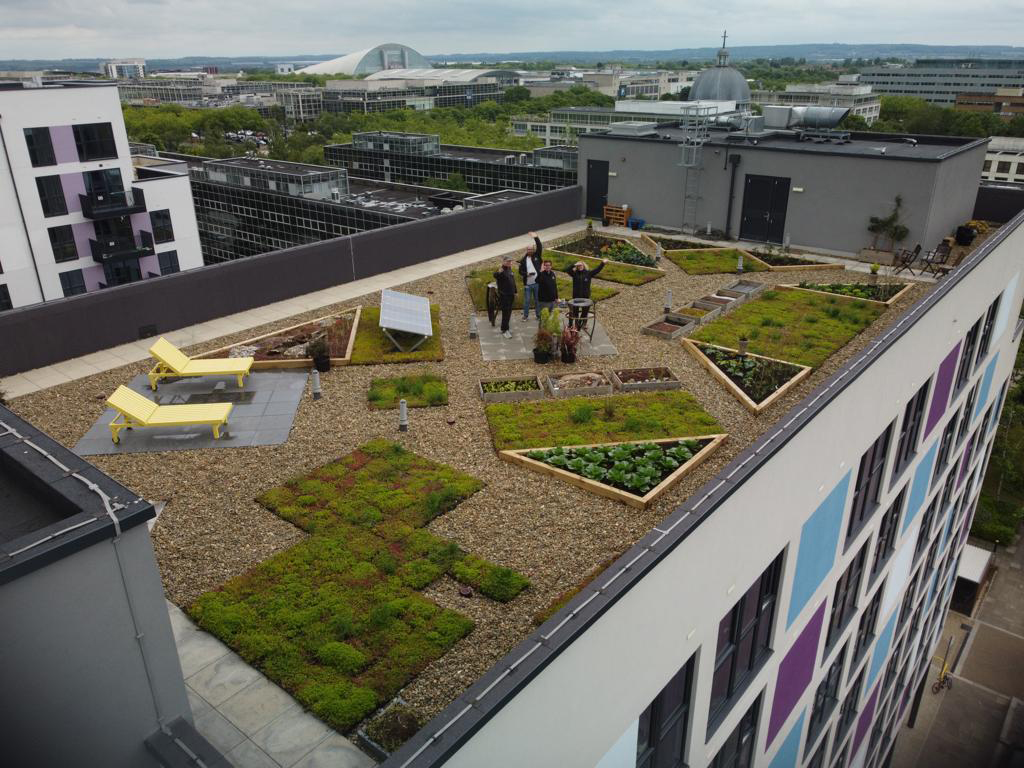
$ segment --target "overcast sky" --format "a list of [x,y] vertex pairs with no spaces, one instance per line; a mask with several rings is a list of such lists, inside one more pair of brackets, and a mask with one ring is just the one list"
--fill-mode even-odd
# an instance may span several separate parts
[[779,0],[770,3],[730,0],[700,3],[660,0],[625,3],[620,0],[382,0],[0,0],[0,58],[148,57],[327,54],[348,52],[385,42],[402,42],[426,54],[556,50],[660,49],[717,45],[723,27],[728,27],[731,45],[818,43],[912,43],[973,45],[1020,44],[1024,30],[1024,2],[1017,0]]

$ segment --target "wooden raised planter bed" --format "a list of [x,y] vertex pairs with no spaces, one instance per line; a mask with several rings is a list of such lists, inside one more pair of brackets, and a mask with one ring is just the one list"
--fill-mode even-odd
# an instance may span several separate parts
[[663,339],[672,340],[692,331],[699,325],[695,318],[684,318],[676,316],[667,316],[663,319],[654,321],[644,326],[640,331],[645,334],[656,336]]
[[888,307],[892,305],[913,287],[913,283],[906,283],[903,288],[887,300],[883,301],[872,299],[861,298],[828,291],[822,291],[814,289],[802,287],[794,284],[781,284],[774,287],[783,290],[797,290],[815,294],[821,296],[836,298],[853,301],[860,301],[879,306]]
[[762,401],[756,402],[702,351],[706,347],[712,347],[736,354],[737,350],[683,338],[683,344],[692,356],[705,368],[735,397],[752,413],[758,414],[764,411],[793,387],[811,374],[813,368],[773,358],[747,353],[749,357],[791,367],[796,370],[795,374]]
[[[489,403],[504,403],[543,399],[547,396],[539,376],[531,377],[503,377],[480,380],[478,384],[478,390],[482,400]],[[508,381],[528,381],[536,384],[536,389],[495,392],[486,392],[483,384]]]
[[[667,313],[666,319],[673,322],[705,324],[718,317],[722,313],[722,308],[716,305],[713,309],[706,306],[698,306],[696,302],[691,302]],[[700,317],[683,313],[683,310],[691,308],[704,312]]]
[[687,461],[661,480],[659,484],[642,496],[637,495],[602,482],[593,480],[571,471],[565,470],[527,456],[530,452],[552,450],[552,448],[505,450],[499,451],[499,458],[531,470],[557,478],[584,490],[614,500],[619,501],[637,509],[644,509],[706,460],[727,438],[726,434],[680,437],[612,443],[604,443],[570,447],[580,449],[621,445],[654,444],[662,446],[675,444],[687,440],[701,441],[705,445]]
[[763,292],[767,286],[763,283],[743,279],[739,279],[727,286],[721,288],[717,291],[718,295],[726,296],[735,298],[739,304],[753,298]]
[[[548,391],[556,398],[567,398],[581,396],[592,396],[611,395],[613,390],[611,382],[603,372],[586,372],[578,374],[572,373],[556,376],[548,375],[545,380]],[[565,388],[559,387],[558,382],[563,379],[577,376],[599,376],[604,383],[599,385]]]
[[[831,270],[845,270],[845,265],[841,263],[831,263],[813,262],[805,264],[787,265],[773,265],[759,254],[752,251],[751,254],[761,262],[768,266],[769,271],[781,272],[792,271],[801,271],[810,270],[814,271]],[[795,254],[790,257],[801,259],[805,257]],[[790,254],[781,254],[785,256]]]
[[[227,357],[232,349],[242,346],[256,345],[260,342],[271,338],[285,336],[290,332],[347,314],[352,314],[352,323],[343,357],[331,357],[332,366],[346,365],[350,362],[361,313],[361,306],[335,313],[281,329],[210,351],[199,356],[199,359],[210,358]],[[276,359],[255,359],[252,370],[271,370],[303,368],[307,369],[313,366],[312,358],[305,357],[282,358]]]
[[[655,367],[651,368],[623,369],[609,371],[609,377],[614,387],[622,392],[641,391],[659,391],[679,389],[682,383],[671,370],[666,367]],[[647,373],[653,374],[652,378],[660,379],[655,381],[638,380]]]

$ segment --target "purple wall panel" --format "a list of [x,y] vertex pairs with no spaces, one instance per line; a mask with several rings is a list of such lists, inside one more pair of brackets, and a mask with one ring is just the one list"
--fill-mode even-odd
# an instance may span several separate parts
[[85,193],[85,187],[84,178],[81,173],[69,173],[65,174],[61,174],[60,178],[68,212],[76,212],[81,211],[81,203],[79,195]]
[[819,642],[825,610],[825,604],[823,601],[795,641],[779,666],[775,691],[769,723],[766,748],[771,745],[774,739],[811,681],[815,667]]
[[139,258],[139,264],[143,279],[148,277],[149,273],[152,273],[156,275],[160,274],[159,260],[157,254],[152,255]]
[[922,441],[929,435],[934,427],[942,418],[946,411],[951,388],[956,369],[960,347],[959,341],[951,352],[945,357],[938,370],[934,392]]
[[87,291],[92,292],[100,289],[100,283],[104,281],[105,277],[103,266],[97,265],[96,266],[83,268],[83,276]]
[[79,162],[78,154],[72,128],[69,124],[68,126],[62,126],[50,127],[50,134],[56,160],[58,164],[63,163]]
[[853,736],[851,744],[851,754],[856,755],[859,746],[871,725],[874,717],[879,691],[881,685],[879,683],[875,688],[871,696],[868,700],[863,709],[857,723],[856,730]]
[[131,214],[130,219],[133,232],[137,237],[141,230],[152,232],[152,227],[150,217],[148,212],[142,213]]
[[[961,487],[968,473],[967,472],[972,456],[975,440],[977,433],[974,434],[968,442],[964,452],[957,482],[957,490]],[[965,414],[965,418],[969,418]]]
[[96,238],[94,226],[91,222],[76,223],[71,225],[79,258],[92,260],[92,253],[89,240]]

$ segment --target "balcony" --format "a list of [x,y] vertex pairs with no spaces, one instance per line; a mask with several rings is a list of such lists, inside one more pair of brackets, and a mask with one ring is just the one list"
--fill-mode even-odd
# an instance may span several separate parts
[[104,219],[145,212],[146,208],[145,198],[143,190],[138,188],[131,188],[125,191],[79,194],[83,216],[90,219]]
[[139,236],[108,238],[98,241],[90,238],[90,246],[93,258],[97,263],[104,264],[152,255],[155,251],[151,233],[144,231],[140,231]]

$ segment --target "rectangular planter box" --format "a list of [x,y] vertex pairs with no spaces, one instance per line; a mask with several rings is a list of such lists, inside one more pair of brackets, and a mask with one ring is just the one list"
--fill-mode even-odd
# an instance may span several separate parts
[[593,396],[610,395],[613,391],[613,387],[607,376],[601,372],[587,372],[601,375],[607,383],[602,385],[568,389],[560,389],[556,387],[557,380],[565,376],[579,375],[577,374],[564,374],[561,376],[546,376],[546,382],[547,388],[553,397],[558,398],[566,398],[582,396]]
[[642,328],[642,333],[669,340],[677,338],[685,333],[689,333],[699,325],[691,317],[684,325],[677,322],[671,322],[667,318],[650,323]]
[[[533,377],[505,377],[480,380],[478,384],[478,390],[482,400],[489,403],[503,403],[543,399],[547,396],[543,385],[538,375]],[[484,392],[483,384],[493,382],[514,381],[516,380],[528,380],[536,382],[538,389],[532,390],[501,392]]]
[[622,369],[610,371],[609,377],[614,387],[622,392],[643,391],[661,391],[679,389],[682,383],[670,369],[662,367],[652,368],[663,376],[667,376],[668,380],[653,382],[623,382],[620,375],[648,369]]
[[900,291],[885,301],[881,301],[870,299],[862,299],[826,291],[820,291],[791,284],[780,284],[775,287],[782,290],[792,290],[803,291],[817,295],[849,300],[860,301],[878,306],[889,307],[904,295],[908,291],[913,287],[913,283],[907,282]]
[[728,296],[724,296],[717,294],[704,296],[694,302],[694,305],[702,308],[717,307],[725,307],[734,304],[736,297]]
[[[699,325],[705,324],[718,317],[722,311],[721,307],[716,305],[712,308],[705,306],[698,306],[696,301],[665,314],[667,319],[679,322],[692,323]],[[705,314],[699,318],[678,313],[682,309],[690,307],[705,310]]]
[[722,295],[735,296],[739,298],[748,299],[753,298],[765,290],[766,286],[764,283],[742,279],[740,279],[722,289],[717,292]]

